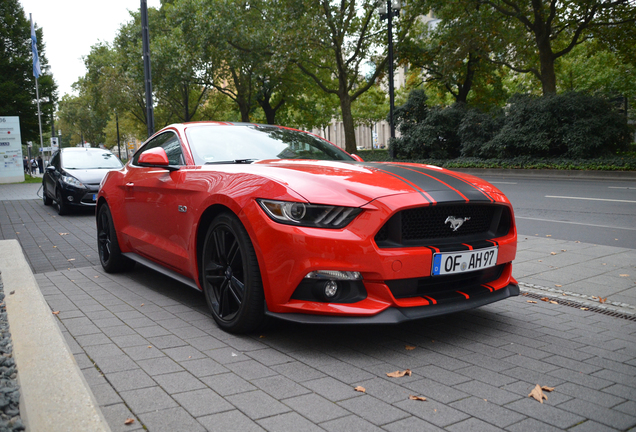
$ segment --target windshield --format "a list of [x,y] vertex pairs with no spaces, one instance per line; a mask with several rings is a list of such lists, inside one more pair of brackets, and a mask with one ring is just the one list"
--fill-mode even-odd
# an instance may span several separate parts
[[121,168],[122,164],[115,155],[108,151],[104,150],[105,151],[66,151],[62,152],[62,165],[64,169],[106,169]]
[[327,160],[354,160],[350,155],[332,144],[316,136],[304,132],[286,129],[274,126],[260,126],[254,125],[244,126],[222,125],[194,125],[187,128],[186,132],[196,164],[231,163],[246,163],[264,159],[304,159]]

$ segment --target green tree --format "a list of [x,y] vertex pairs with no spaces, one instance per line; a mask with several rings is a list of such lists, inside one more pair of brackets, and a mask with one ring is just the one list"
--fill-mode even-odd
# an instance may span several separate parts
[[502,48],[492,54],[490,61],[504,65],[517,72],[531,74],[540,81],[544,95],[556,94],[557,88],[557,76],[555,67],[557,60],[567,55],[578,45],[594,37],[594,34],[619,32],[634,26],[636,19],[636,6],[632,0],[532,0],[468,0],[479,7],[479,13],[500,15],[505,18],[505,25],[501,25],[494,35],[499,38]]
[[[9,116],[20,116],[22,139],[39,142],[39,132],[35,81],[32,65],[31,35],[30,22],[26,17],[23,9],[18,0],[1,0],[0,5],[0,115]],[[57,87],[49,71],[46,55],[42,29],[36,27],[37,45],[42,73],[38,80],[42,117],[42,124],[43,132],[50,128],[50,122],[55,101],[57,97]]]
[[[381,23],[377,7],[380,3],[375,0],[344,0],[337,2],[326,0],[289,0],[281,3],[284,28],[281,33],[286,40],[286,46],[293,50],[294,60],[300,69],[311,78],[321,90],[338,98],[344,127],[345,145],[348,152],[356,152],[355,127],[351,104],[374,85],[380,77],[384,75],[387,64],[386,27]],[[422,11],[418,1],[410,2],[402,11],[400,19],[396,21],[395,41],[398,45],[404,38]],[[372,65],[372,72],[364,74],[370,64]]]

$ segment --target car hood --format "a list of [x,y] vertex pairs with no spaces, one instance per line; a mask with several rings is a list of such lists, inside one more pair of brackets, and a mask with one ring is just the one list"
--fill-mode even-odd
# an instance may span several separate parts
[[379,198],[400,194],[418,194],[428,203],[478,201],[487,202],[500,201],[494,196],[502,193],[490,184],[476,177],[447,170],[435,166],[404,163],[352,162],[293,160],[272,160],[255,162],[250,167],[271,178],[285,184],[311,203],[356,206],[361,206]]
[[105,175],[110,171],[117,168],[113,168],[111,169],[65,169],[64,171],[70,175],[76,178],[81,182],[85,184],[99,184]]

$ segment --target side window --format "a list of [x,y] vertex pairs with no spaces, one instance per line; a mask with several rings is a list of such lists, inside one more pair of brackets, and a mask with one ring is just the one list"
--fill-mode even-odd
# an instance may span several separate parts
[[167,135],[172,135],[162,146],[166,152],[170,163],[170,165],[183,165],[185,162],[183,158],[180,142],[178,138],[175,134],[169,133],[164,134]]
[[137,152],[133,158],[132,165],[137,165],[140,154],[147,150],[157,147],[163,147],[167,155],[171,165],[180,165],[184,164],[180,143],[178,138],[173,132],[166,132],[156,137],[149,141],[141,148]]

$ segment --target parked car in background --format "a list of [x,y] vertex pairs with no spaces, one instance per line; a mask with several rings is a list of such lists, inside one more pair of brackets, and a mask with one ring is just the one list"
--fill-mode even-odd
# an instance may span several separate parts
[[107,150],[96,148],[62,148],[53,154],[50,164],[45,169],[42,182],[42,194],[44,205],[56,204],[60,216],[66,214],[74,208],[87,207],[95,207],[97,194],[101,181],[110,170],[121,169],[123,165],[114,154]]
[[145,142],[123,169],[108,172],[99,191],[96,214],[98,251],[103,268],[109,273],[130,269],[136,261],[203,292],[214,318],[221,329],[237,333],[256,330],[267,316],[294,322],[356,324],[401,322],[478,307],[520,293],[512,274],[512,262],[516,255],[517,237],[512,205],[500,190],[481,179],[432,166],[409,163],[366,163],[316,135],[280,126],[202,122],[170,125]]

